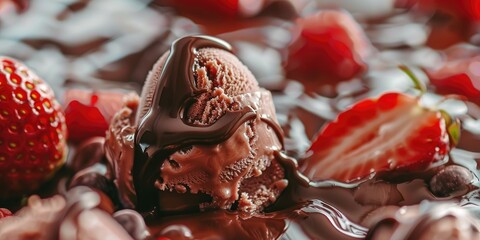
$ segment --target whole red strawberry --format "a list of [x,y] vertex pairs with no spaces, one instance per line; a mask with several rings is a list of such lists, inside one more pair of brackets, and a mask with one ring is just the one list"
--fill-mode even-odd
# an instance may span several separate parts
[[299,169],[313,180],[335,180],[345,182],[350,182],[367,177],[373,173],[400,170],[421,170],[433,162],[443,159],[450,149],[450,141],[456,142],[449,137],[450,126],[443,113],[420,106],[418,98],[401,93],[387,93],[376,99],[368,99],[358,102],[349,109],[339,114],[336,119],[324,127],[310,148],[311,155],[305,159]]
[[54,172],[63,165],[66,154],[65,138],[66,134],[66,127],[64,121],[64,115],[59,104],[55,99],[53,92],[49,86],[24,65],[16,60],[0,56],[0,187],[0,198],[11,197],[35,191],[43,183],[53,176]]
[[358,23],[347,12],[332,10],[318,12],[314,15],[298,20],[296,26],[293,39],[289,48],[288,57],[285,67],[286,73],[288,77],[297,80],[311,82],[311,84],[319,85],[324,83],[335,84],[340,81],[349,80],[360,74],[366,70],[365,58],[370,54],[371,46],[369,42]]

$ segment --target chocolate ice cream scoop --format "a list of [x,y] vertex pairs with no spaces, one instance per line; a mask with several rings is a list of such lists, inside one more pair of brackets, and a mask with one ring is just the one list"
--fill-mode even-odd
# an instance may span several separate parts
[[[125,171],[117,168],[117,172],[131,173],[134,185],[125,188],[127,195],[119,187],[121,198],[136,205],[137,210],[146,211],[156,208],[164,211],[181,211],[194,209],[215,208],[229,209],[236,208],[242,211],[259,211],[273,202],[287,185],[283,169],[275,158],[274,152],[283,149],[283,134],[276,120],[275,112],[270,92],[259,87],[253,75],[231,52],[231,47],[225,41],[205,36],[191,36],[176,40],[168,52],[158,60],[146,80],[135,120],[132,111],[124,111],[122,115],[114,118],[107,138],[106,151],[110,162],[117,166],[123,164],[132,171]],[[120,148],[111,138],[122,139],[121,132],[114,129],[131,129],[136,128],[133,139]],[[127,159],[133,147],[134,153],[133,163]],[[119,179],[127,179],[116,173],[116,184],[121,185]],[[132,196],[132,186],[135,190]]]

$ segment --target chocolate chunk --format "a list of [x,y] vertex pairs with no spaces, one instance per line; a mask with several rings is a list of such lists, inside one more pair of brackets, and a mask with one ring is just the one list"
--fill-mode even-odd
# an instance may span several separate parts
[[88,140],[83,143],[77,148],[76,153],[73,159],[67,163],[68,167],[72,169],[75,173],[81,170],[91,166],[103,160],[105,155],[104,151],[104,147],[105,139],[102,137],[95,137]]
[[89,167],[77,173],[72,179],[70,183],[69,188],[73,188],[79,186],[86,186],[100,191],[107,195],[112,201],[115,205],[119,206],[118,194],[113,182],[106,178],[106,167],[100,164],[96,164]]
[[470,184],[473,179],[473,174],[467,169],[463,167],[455,165],[451,165],[439,171],[430,181],[430,189],[435,196],[440,197],[452,197],[460,195],[466,192],[469,188]]
[[141,215],[137,212],[133,210],[128,209],[124,209],[114,213],[113,216],[117,222],[121,224],[126,231],[135,239],[145,239],[148,235],[148,231],[146,227],[146,225]]

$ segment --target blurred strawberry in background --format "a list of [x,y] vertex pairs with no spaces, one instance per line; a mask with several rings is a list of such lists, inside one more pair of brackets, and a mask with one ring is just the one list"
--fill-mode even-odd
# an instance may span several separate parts
[[480,49],[474,46],[464,45],[460,45],[449,49],[444,52],[445,56],[444,62],[437,67],[432,69],[427,69],[426,72],[437,93],[444,94],[455,94],[464,96],[469,100],[478,104],[480,104]]
[[365,60],[371,52],[372,48],[362,29],[356,21],[347,12],[334,10],[326,10],[297,20],[293,33],[293,38],[288,50],[288,58],[285,65],[285,69],[287,77],[306,81],[313,85],[331,84],[335,84],[341,81],[349,80],[363,73],[367,67]]
[[16,13],[22,12],[27,10],[29,6],[29,0],[0,0],[0,16],[4,14],[7,14],[11,12],[18,12]]
[[430,12],[439,12],[443,14],[450,15],[457,18],[464,19],[470,21],[476,21],[480,20],[480,1],[474,0],[458,0],[454,1],[450,0],[418,0],[418,7],[421,11]]
[[201,0],[203,1],[195,0],[157,0],[156,2],[160,4],[174,7],[178,11],[182,14],[211,18],[220,19],[224,20],[225,18],[230,19],[246,17],[250,17],[257,14],[261,11],[265,4],[266,0],[224,0],[220,1],[214,0]]
[[460,0],[456,1],[444,0],[418,0],[412,9],[421,14],[429,14],[432,16],[429,22],[431,29],[427,43],[427,45],[435,49],[444,49],[461,42],[468,42],[470,38],[474,33],[475,26],[480,19],[480,1],[474,0]]

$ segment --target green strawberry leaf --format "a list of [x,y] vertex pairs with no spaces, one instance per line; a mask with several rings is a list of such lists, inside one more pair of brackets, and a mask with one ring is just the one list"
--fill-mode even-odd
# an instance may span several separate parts
[[412,81],[414,83],[415,89],[419,90],[421,93],[422,96],[426,91],[427,90],[425,84],[417,78],[415,74],[411,71],[411,69],[404,65],[399,65],[399,69],[403,71]]

